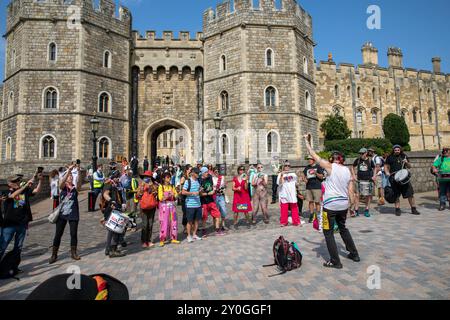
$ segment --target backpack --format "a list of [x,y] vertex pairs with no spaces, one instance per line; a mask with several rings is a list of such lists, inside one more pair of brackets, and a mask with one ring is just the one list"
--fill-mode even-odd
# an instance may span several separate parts
[[150,192],[150,188],[148,191],[144,192],[140,201],[140,205],[141,209],[146,210],[150,210],[155,208],[158,206],[158,202],[157,199],[154,194]]
[[384,188],[385,198],[385,199],[388,203],[393,204],[395,203],[399,196],[400,195],[396,193],[392,187],[393,186],[387,186]]
[[20,265],[21,259],[20,253],[17,249],[12,251],[8,252],[3,258],[0,263],[0,279],[6,279],[13,278],[17,280],[19,280],[16,276],[19,272],[18,266]]
[[301,267],[302,261],[302,255],[296,243],[287,241],[282,235],[274,242],[273,248],[274,262],[276,263],[269,265],[265,265],[262,267],[276,266],[280,272],[279,274],[271,275],[268,277],[273,277]]

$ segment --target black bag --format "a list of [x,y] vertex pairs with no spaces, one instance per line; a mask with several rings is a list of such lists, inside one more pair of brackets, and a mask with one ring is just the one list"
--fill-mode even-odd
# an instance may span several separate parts
[[276,266],[280,272],[279,274],[272,275],[268,276],[271,277],[283,274],[294,269],[300,268],[302,263],[302,255],[296,243],[292,242],[291,243],[286,240],[281,235],[274,243],[273,247],[274,263],[275,264],[265,265],[262,267]]
[[385,199],[388,203],[393,204],[395,203],[399,196],[392,187],[393,186],[386,186],[384,190],[385,195]]
[[3,258],[0,263],[0,279],[6,279],[13,278],[17,280],[19,280],[16,276],[19,272],[18,268],[20,264],[21,260],[20,252],[18,250],[15,250],[8,252]]

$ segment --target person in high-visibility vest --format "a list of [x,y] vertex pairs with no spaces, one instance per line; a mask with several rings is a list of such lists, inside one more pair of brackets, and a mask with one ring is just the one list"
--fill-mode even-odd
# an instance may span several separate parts
[[97,166],[97,171],[94,172],[93,177],[93,191],[95,195],[94,202],[94,207],[95,209],[95,204],[97,200],[98,196],[98,195],[102,193],[105,181],[105,178],[103,172],[103,167],[101,164]]

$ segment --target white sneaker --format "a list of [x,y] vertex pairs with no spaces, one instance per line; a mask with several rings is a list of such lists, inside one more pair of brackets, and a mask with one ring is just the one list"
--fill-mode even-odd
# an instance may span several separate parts
[[301,225],[307,224],[306,223],[306,221],[302,220],[301,221]]
[[188,243],[190,243],[194,242],[194,241],[193,237],[189,236],[187,238]]
[[202,240],[202,238],[196,235],[194,235],[193,238],[195,240]]

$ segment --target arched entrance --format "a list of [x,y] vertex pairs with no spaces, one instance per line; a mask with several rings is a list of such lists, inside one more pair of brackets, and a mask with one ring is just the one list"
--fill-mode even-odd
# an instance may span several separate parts
[[[170,118],[164,118],[166,119],[159,120],[150,125],[144,132],[144,138],[145,154],[151,162],[152,166],[153,166],[158,156],[169,156],[172,161],[176,163],[183,164],[190,163],[192,159],[191,138],[191,131],[185,124],[177,120]],[[163,134],[164,139],[160,139]]]

